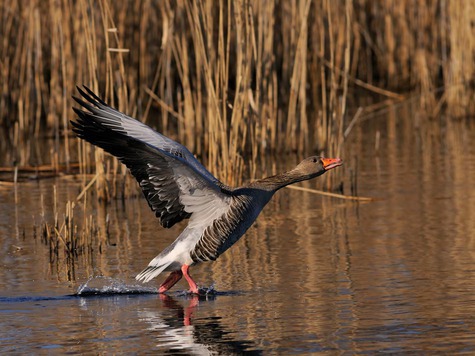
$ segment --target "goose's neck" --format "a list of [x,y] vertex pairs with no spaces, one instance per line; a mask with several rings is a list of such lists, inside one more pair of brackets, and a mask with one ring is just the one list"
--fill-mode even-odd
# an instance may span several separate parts
[[289,171],[279,174],[258,180],[252,183],[251,182],[251,186],[265,190],[274,192],[288,185],[302,181],[308,179],[304,176],[298,171],[294,169],[294,170]]

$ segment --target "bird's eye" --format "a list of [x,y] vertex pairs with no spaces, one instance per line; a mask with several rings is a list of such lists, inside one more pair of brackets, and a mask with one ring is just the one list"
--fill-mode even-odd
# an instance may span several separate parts
[[317,161],[317,159],[315,158],[313,158],[313,163],[316,163]]

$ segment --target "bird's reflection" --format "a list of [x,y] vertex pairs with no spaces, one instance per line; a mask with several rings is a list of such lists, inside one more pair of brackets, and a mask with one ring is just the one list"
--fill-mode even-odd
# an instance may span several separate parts
[[194,323],[194,318],[198,312],[200,303],[216,300],[216,296],[205,296],[191,295],[182,300],[165,294],[160,294],[159,298],[166,312],[161,307],[154,310],[146,310],[139,311],[139,315],[140,319],[150,324],[148,329],[156,332],[157,346],[172,352],[188,352],[194,354],[235,354],[233,353],[261,354],[260,350],[255,350],[255,345],[250,341],[241,341],[232,339],[232,333],[224,327],[219,316],[201,317]]
[[166,294],[159,294],[159,297],[162,302],[163,306],[168,309],[176,311],[177,316],[177,320],[183,320],[183,326],[191,326],[191,319],[196,307],[199,305],[200,297],[203,301],[208,298],[194,294],[190,296],[188,306],[184,307],[175,299]]

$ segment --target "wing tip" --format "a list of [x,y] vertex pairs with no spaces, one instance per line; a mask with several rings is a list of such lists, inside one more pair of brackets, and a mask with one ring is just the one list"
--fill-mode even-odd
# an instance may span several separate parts
[[[76,84],[76,88],[80,95],[89,102],[94,105],[98,107],[108,107],[110,106],[95,93],[90,88],[83,84],[82,87]],[[73,95],[72,98],[82,106],[85,106],[83,100]]]

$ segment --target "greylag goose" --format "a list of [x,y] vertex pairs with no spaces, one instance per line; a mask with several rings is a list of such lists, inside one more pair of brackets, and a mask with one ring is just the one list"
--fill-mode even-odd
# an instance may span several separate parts
[[71,121],[75,133],[79,137],[115,156],[127,167],[138,182],[149,205],[163,227],[168,228],[185,219],[189,219],[188,224],[174,242],[152,260],[146,268],[135,278],[146,283],[165,271],[172,272],[159,287],[159,293],[163,293],[171,288],[184,276],[189,285],[191,293],[198,294],[198,286],[189,274],[189,267],[202,262],[215,260],[238,240],[252,224],[276,191],[290,184],[314,178],[342,164],[342,160],[338,158],[326,158],[315,156],[306,158],[293,169],[284,173],[255,181],[237,188],[232,188],[223,184],[208,171],[193,155],[186,147],[161,134],[144,124],[112,108],[85,86],[83,91],[78,87],[78,91],[84,99],[73,97],[84,110],[73,108],[78,117],[76,121]]

